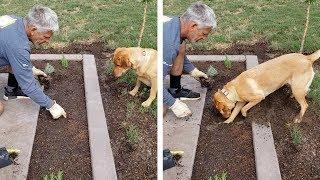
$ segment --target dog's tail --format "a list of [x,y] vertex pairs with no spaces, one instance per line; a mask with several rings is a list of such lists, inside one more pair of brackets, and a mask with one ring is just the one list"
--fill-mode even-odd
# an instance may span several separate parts
[[316,51],[316,52],[312,54],[307,56],[308,59],[312,62],[313,62],[320,58],[320,50]]

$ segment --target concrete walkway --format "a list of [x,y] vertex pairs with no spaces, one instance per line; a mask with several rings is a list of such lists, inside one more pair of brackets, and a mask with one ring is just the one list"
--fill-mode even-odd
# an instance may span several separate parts
[[[184,150],[184,155],[180,161],[180,165],[164,171],[164,180],[182,180],[191,179],[197,144],[202,116],[207,88],[202,88],[199,82],[193,78],[189,76],[183,76],[181,82],[184,87],[192,90],[201,94],[201,99],[196,101],[185,101],[193,113],[193,115],[188,119],[177,119],[170,109],[164,119],[163,127],[164,131],[163,135],[164,135],[163,143],[164,148],[168,148],[171,150]],[[168,87],[168,78],[165,82],[165,87]]]
[[39,106],[30,99],[25,99],[5,101],[2,100],[3,94],[3,89],[7,82],[7,74],[0,74],[0,97],[5,106],[5,111],[0,117],[0,146],[9,147],[13,147],[21,150],[21,153],[16,160],[16,163],[1,169],[0,170],[0,179],[7,180],[22,180],[26,179],[28,171],[29,165],[33,144],[36,128],[39,111]]

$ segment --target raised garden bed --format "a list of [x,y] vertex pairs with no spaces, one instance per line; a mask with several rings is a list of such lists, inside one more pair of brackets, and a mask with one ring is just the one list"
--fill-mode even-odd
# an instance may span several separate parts
[[[290,97],[292,93],[289,87],[285,86],[270,95],[263,101],[251,109],[246,119],[239,115],[233,124],[226,125],[222,124],[217,125],[216,122],[223,121],[220,115],[214,117],[219,113],[206,103],[209,109],[205,109],[200,132],[199,141],[193,175],[193,179],[205,179],[224,172],[228,172],[228,178],[232,179],[236,179],[240,177],[244,179],[266,179],[270,174],[274,175],[275,179],[320,179],[319,152],[320,148],[318,140],[320,139],[319,133],[320,129],[318,124],[319,114],[318,104],[312,98],[308,98],[309,108],[302,123],[297,125],[292,124],[293,118],[299,113],[300,107],[296,101]],[[249,148],[241,142],[248,138],[252,139],[248,143],[253,140],[254,144],[255,153],[251,150],[241,152],[241,156],[224,156],[230,152],[237,152],[238,149]],[[224,65],[214,62],[207,62],[205,66],[201,61],[200,63],[194,63],[204,71],[208,69],[209,64],[214,64],[218,72],[225,69]],[[217,83],[221,87],[240,73],[235,74],[235,76],[224,82],[220,76],[229,76],[229,74],[224,74],[213,78],[212,86],[214,90]],[[241,160],[242,155],[246,154],[250,156],[255,155],[256,162],[251,160],[251,170],[241,168],[248,166],[248,158]],[[301,135],[301,141],[298,145],[294,145],[296,138],[292,138],[292,127],[299,127],[295,131],[295,135]],[[271,125],[275,140],[275,150],[273,147],[273,141],[271,129],[265,128],[261,131],[260,127],[266,127]],[[271,161],[269,166],[265,166],[266,162],[260,161],[263,159],[268,160],[270,156],[276,157]],[[250,128],[252,122],[253,138],[245,135]],[[233,127],[247,125],[238,132],[234,131]],[[232,142],[237,144],[236,149],[227,145]],[[274,155],[266,155],[270,150],[277,153]],[[230,134],[227,138],[220,135],[226,132]],[[211,102],[211,94],[209,89],[207,97]],[[315,69],[319,69],[319,62],[315,62]],[[211,114],[211,118],[206,118],[207,113]],[[220,143],[223,144],[223,148],[219,149]],[[219,144],[211,139],[220,141]],[[272,171],[265,171],[271,167]],[[203,146],[207,149],[202,150]],[[266,143],[270,145],[262,145]],[[278,161],[280,165],[277,167]],[[210,142],[207,138],[210,137]]]
[[[112,50],[105,46],[105,43],[101,42],[95,42],[90,44],[72,44],[67,47],[59,49],[33,49],[33,52],[42,53],[63,53],[94,54],[96,62],[103,105],[108,127],[113,155],[114,157],[118,179],[134,178],[137,179],[156,179],[157,171],[157,163],[156,159],[157,155],[157,129],[156,110],[155,103],[151,109],[140,109],[141,104],[149,94],[148,90],[143,96],[145,97],[132,97],[126,93],[134,87],[135,78],[131,78],[130,83],[124,82],[119,83],[110,72],[111,68],[110,63]],[[126,131],[122,122],[128,122],[124,124],[134,126],[139,132],[139,142],[134,146],[135,150],[132,149],[131,145],[128,145]],[[127,107],[132,110],[133,115],[127,118]]]
[[224,121],[222,117],[213,107],[211,98],[212,92],[216,91],[239,74],[247,69],[245,62],[234,62],[231,69],[226,68],[223,62],[211,62],[194,62],[195,66],[206,73],[209,66],[210,65],[214,66],[219,73],[211,80],[212,87],[208,89],[206,99],[199,135],[195,161],[193,172],[192,179],[207,179],[225,171],[228,172],[228,178],[232,179],[236,179],[240,177],[244,179],[256,179],[255,170],[255,160],[252,141],[251,121],[243,121],[243,117],[239,116],[235,119],[234,123],[228,124],[218,124]]
[[149,108],[142,108],[141,103],[149,97],[149,89],[144,85],[140,88],[139,97],[133,97],[127,93],[133,89],[136,80],[134,71],[130,71],[118,79],[115,79],[112,74],[112,64],[111,59],[97,59],[97,64],[100,84],[104,107],[107,119],[109,119],[108,124],[112,149],[114,155],[117,174],[119,179],[157,179],[157,116],[156,99]]
[[55,72],[51,77],[50,87],[44,92],[49,96],[56,101],[63,107],[64,107],[68,115],[66,119],[62,118],[57,120],[53,120],[49,112],[43,108],[40,111],[38,119],[36,134],[34,142],[32,155],[29,170],[28,179],[36,179],[42,177],[52,172],[64,171],[64,179],[70,179],[77,177],[84,179],[88,179],[92,178],[90,153],[88,128],[84,84],[82,62],[71,61],[68,69],[63,68],[59,62],[60,61],[37,61],[32,64],[43,70],[47,63],[51,63],[55,68]]
[[[320,125],[319,121],[320,117],[319,104],[315,104],[313,99],[307,98],[309,106],[302,122],[297,125],[299,134],[301,134],[301,143],[295,146],[291,134],[294,126],[292,122],[296,114],[299,114],[300,107],[296,100],[290,97],[292,93],[290,87],[283,87],[271,95],[258,106],[252,109],[250,113],[261,118],[261,120],[269,120],[271,121],[275,144],[276,150],[278,156],[280,169],[283,180],[296,180],[307,179],[313,180],[320,179]],[[319,70],[320,68],[320,63],[316,62],[313,68]]]
[[[28,173],[28,177],[19,171],[16,175],[14,171],[8,174],[21,179],[41,179],[50,174],[57,174],[63,172],[63,179],[72,179],[76,178],[85,179],[99,179],[104,178],[113,179],[117,179],[112,152],[111,150],[105,116],[102,103],[96,67],[95,60],[93,55],[69,54],[35,54],[31,55],[34,65],[41,69],[48,63],[54,65],[55,70],[47,82],[41,78],[40,79],[44,84],[45,92],[60,104],[67,112],[67,119],[61,118],[57,120],[53,120],[49,112],[41,108],[38,118],[38,110],[31,111],[39,122],[36,130],[37,121],[33,122],[34,131],[26,133],[32,141],[33,148],[23,147],[22,152],[22,158],[29,158],[21,164],[13,165],[13,169],[25,169]],[[23,103],[26,101],[8,101],[8,103],[19,105],[19,103]],[[28,122],[28,117],[22,119],[23,123]],[[32,149],[32,156],[29,164],[30,155]],[[61,64],[69,65],[63,67]]]

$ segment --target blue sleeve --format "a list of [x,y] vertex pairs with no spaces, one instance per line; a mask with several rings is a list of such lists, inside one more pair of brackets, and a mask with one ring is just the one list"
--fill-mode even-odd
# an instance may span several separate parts
[[164,105],[169,106],[167,107],[171,107],[175,102],[175,98],[171,97],[173,96],[168,92],[168,89],[164,88],[163,89],[163,95],[164,99],[163,101]]
[[[164,47],[163,59],[164,57],[163,64],[163,83],[164,81],[166,76],[170,74],[171,69],[172,65],[172,60],[175,55],[176,57],[176,52],[171,49],[169,45],[165,46]],[[167,88],[163,88],[163,104],[169,107],[171,107],[175,102],[175,98],[169,93]]]
[[187,57],[186,55],[184,59],[184,64],[183,71],[187,73],[189,73],[195,69],[194,65],[193,65]]
[[33,75],[32,68],[33,67],[30,61],[30,54],[28,50],[26,49],[20,48],[8,47],[6,50],[6,55],[8,60],[10,64],[14,75],[17,81],[23,92],[35,102],[41,106],[44,107],[49,108],[52,106],[53,102],[47,95],[45,95],[39,84]]
[[[175,98],[173,98],[173,96],[169,93],[167,88],[163,87],[163,104],[169,107],[170,107],[174,104],[175,100]],[[170,65],[164,62],[163,65],[163,83],[167,74],[168,75],[171,68]]]

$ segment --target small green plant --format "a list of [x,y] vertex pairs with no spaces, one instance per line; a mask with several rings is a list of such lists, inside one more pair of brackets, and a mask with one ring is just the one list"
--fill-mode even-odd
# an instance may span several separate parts
[[126,135],[128,143],[133,146],[134,145],[138,143],[140,138],[140,133],[138,127],[137,127],[134,125],[129,125],[126,129]]
[[[224,171],[225,172],[220,173],[222,174],[217,174],[214,176],[214,180],[227,180],[227,177],[228,173]],[[209,180],[213,180],[211,176],[207,179]]]
[[126,96],[128,94],[128,90],[125,88],[124,87],[121,91],[121,97]]
[[291,135],[292,141],[294,145],[298,145],[301,144],[302,140],[302,135],[298,126],[297,125],[293,125],[291,129]]
[[127,106],[126,117],[128,118],[132,117],[135,106],[136,103],[133,101],[129,102],[128,101],[126,108]]
[[226,68],[231,69],[232,67],[232,62],[226,55],[225,61],[224,59],[224,64]]
[[44,70],[45,73],[50,76],[53,72],[54,74],[55,69],[54,66],[50,65],[52,64],[47,63]]
[[60,61],[61,64],[63,68],[67,69],[69,66],[69,60],[67,59],[63,56],[61,60]]
[[112,75],[114,67],[114,63],[111,61],[106,61],[106,69],[105,73],[108,75]]
[[144,97],[142,96],[148,95],[149,91],[147,87],[143,87],[141,91],[140,92],[139,96]]
[[214,76],[218,74],[217,70],[211,65],[210,65],[207,71],[207,73],[208,75],[213,77]]
[[120,77],[118,78],[117,82],[120,83],[125,83],[129,85],[133,85],[135,83],[136,79],[136,73],[133,71],[135,70],[129,69],[127,72]]
[[44,180],[62,180],[63,175],[63,171],[59,171],[57,174],[51,173],[50,175],[46,175],[43,179]]

